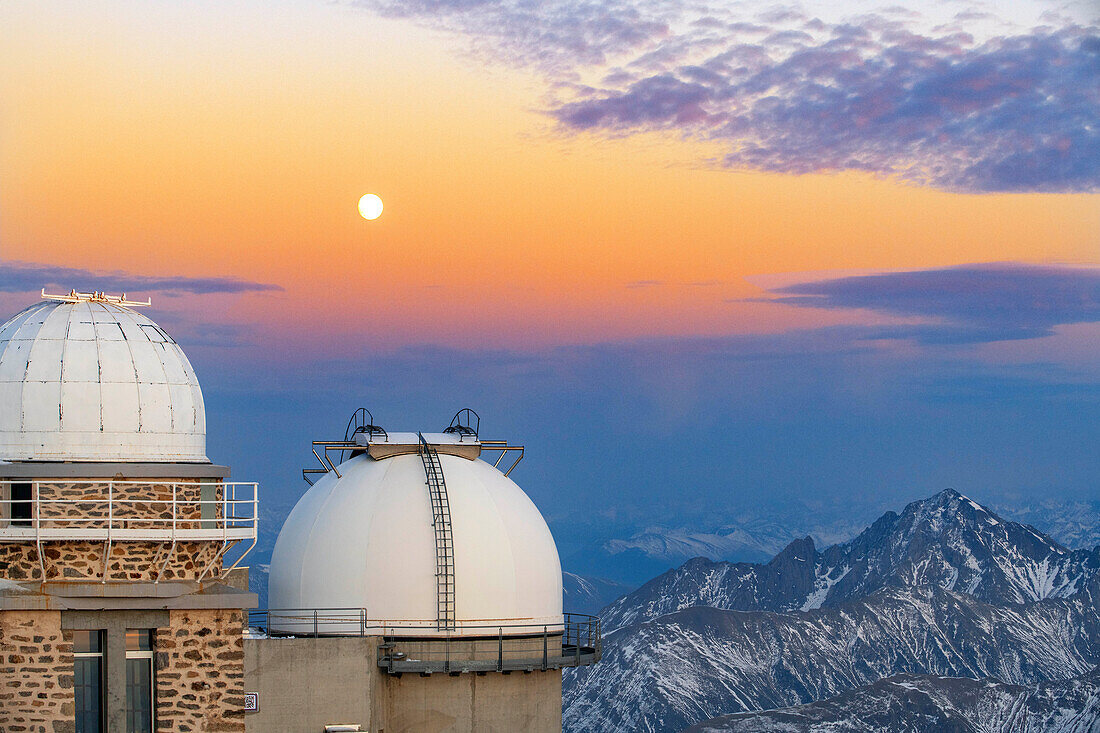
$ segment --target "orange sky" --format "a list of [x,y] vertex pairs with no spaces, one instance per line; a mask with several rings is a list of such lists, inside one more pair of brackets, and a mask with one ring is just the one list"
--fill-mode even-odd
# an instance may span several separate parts
[[[293,330],[316,345],[336,345],[351,333],[379,346],[424,342],[502,346],[586,342],[641,336],[764,332],[868,317],[732,301],[762,293],[743,278],[768,273],[929,267],[1000,260],[1089,263],[1100,262],[1100,201],[1089,195],[957,195],[850,174],[798,176],[708,170],[697,161],[720,154],[719,148],[657,134],[614,140],[560,134],[539,111],[544,87],[537,76],[490,67],[466,54],[464,41],[327,3],[26,3],[0,6],[0,258],[154,275],[227,276],[282,285],[286,293],[232,298],[232,311],[209,317]],[[355,202],[368,190],[382,195],[387,209],[378,221],[359,218]]]

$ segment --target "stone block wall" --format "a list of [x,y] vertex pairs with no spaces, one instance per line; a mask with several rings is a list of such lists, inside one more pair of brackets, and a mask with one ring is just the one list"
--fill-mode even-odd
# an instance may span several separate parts
[[[165,568],[160,580],[195,580],[222,548],[222,542],[216,541],[178,542],[173,551],[170,543],[139,541],[117,541],[112,544],[106,571],[106,581],[153,582],[163,564]],[[105,543],[97,541],[55,541],[42,543],[46,581],[98,581],[103,579]],[[36,544],[23,542],[0,543],[0,578],[22,582],[43,581]],[[221,563],[218,559],[207,573],[207,577],[217,576],[221,569]]]
[[[172,551],[170,542],[119,540],[113,542],[104,577],[104,541],[44,541],[41,564],[36,543],[23,541],[0,543],[0,578],[21,581],[73,581],[94,580],[147,582],[155,580],[163,564],[162,580],[192,580],[197,578],[216,556],[222,545],[217,541],[178,542]],[[106,525],[108,518],[108,496],[115,502],[110,517],[114,527],[136,529],[161,528],[170,532],[173,516],[173,496],[176,501],[174,513],[177,529],[202,529],[201,485],[193,481],[153,479],[146,483],[113,483],[106,481],[43,481],[37,483],[41,511],[37,518],[43,527],[75,529]],[[208,508],[207,519],[218,519],[224,514],[219,504]],[[224,485],[214,483],[213,499],[220,501],[224,494]],[[217,575],[221,570],[220,561],[210,567],[207,575]],[[0,520],[0,527],[6,526],[6,520]]]
[[[42,482],[37,484],[38,488],[43,526],[61,526],[84,527],[91,526],[87,519],[106,520],[108,516],[108,498],[114,505],[111,516],[121,526],[136,528],[167,526],[162,523],[142,520],[149,519],[171,520],[173,516],[173,496],[176,502],[175,514],[176,520],[185,519],[197,520],[201,517],[200,487],[193,482],[178,483],[158,480],[150,483],[116,483],[112,485],[108,482]],[[178,528],[199,528],[198,522],[180,522]],[[221,506],[213,505],[214,516],[221,516]],[[216,499],[222,498],[222,486],[218,485]]]
[[245,728],[244,713],[244,666],[243,635],[244,613],[238,609],[171,611],[169,628],[157,629],[154,646],[156,674],[157,731],[169,732],[243,732]]
[[66,636],[61,629],[61,613],[57,611],[0,611],[0,731],[7,733],[70,733],[75,730],[74,667],[71,632]]

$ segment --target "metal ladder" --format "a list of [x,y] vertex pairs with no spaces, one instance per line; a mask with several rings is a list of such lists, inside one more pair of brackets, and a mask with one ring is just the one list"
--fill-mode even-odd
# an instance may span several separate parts
[[420,454],[425,472],[433,516],[432,520],[436,549],[437,604],[437,630],[455,630],[455,598],[454,553],[450,508],[444,475],[437,451],[428,444],[421,433],[418,433],[420,444]]

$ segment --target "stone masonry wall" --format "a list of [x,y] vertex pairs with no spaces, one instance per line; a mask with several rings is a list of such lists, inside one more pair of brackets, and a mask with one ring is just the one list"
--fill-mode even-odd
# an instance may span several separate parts
[[[177,529],[201,528],[201,486],[193,482],[174,482],[170,479],[155,479],[147,483],[75,482],[53,481],[37,483],[41,526],[51,528],[86,528],[106,525],[108,518],[107,499],[112,498],[111,520],[114,527],[134,529],[157,527],[169,529],[174,515]],[[170,554],[170,542],[119,540],[113,542],[105,579],[109,581],[153,581],[167,560],[161,580],[192,580],[198,577],[220,550],[222,544],[216,541],[178,542]],[[103,580],[105,543],[100,541],[50,541],[42,543],[46,581]],[[0,577],[18,581],[43,581],[36,543],[32,542],[0,543]],[[219,519],[223,514],[221,504],[213,506],[212,516]],[[214,498],[221,501],[224,489],[220,484],[216,489]],[[217,575],[221,568],[217,562],[207,574]]]
[[70,733],[75,729],[74,668],[71,635],[66,639],[61,629],[61,613],[57,611],[0,611],[0,731],[7,733]]
[[[139,541],[117,541],[112,544],[106,574],[106,581],[154,581],[162,565],[167,561],[161,580],[192,580],[197,578],[221,549],[221,541],[178,542],[173,552],[170,543]],[[56,541],[43,543],[43,556],[47,581],[103,580],[105,543],[97,541]],[[42,580],[37,548],[35,543],[0,543],[0,578],[22,582]],[[207,577],[217,576],[221,568],[220,561],[215,563],[207,573]]]
[[[200,498],[200,487],[194,483],[176,484],[169,482],[132,483],[84,482],[51,482],[38,482],[43,526],[65,526],[84,527],[90,525],[84,521],[67,522],[65,518],[76,517],[80,519],[108,519],[108,498],[112,499],[114,507],[111,513],[114,519],[125,522],[125,526],[135,528],[155,526],[154,522],[142,522],[140,518],[171,519],[173,515],[172,498],[176,500],[176,519],[199,519],[201,515]],[[197,523],[180,523],[179,527],[198,527]],[[220,507],[215,505],[216,515],[220,517]],[[220,485],[216,497],[221,498]]]
[[186,733],[243,732],[245,728],[243,708],[244,674],[243,630],[244,614],[239,610],[188,610],[171,612],[169,628],[157,630],[154,644],[156,668],[157,731]]

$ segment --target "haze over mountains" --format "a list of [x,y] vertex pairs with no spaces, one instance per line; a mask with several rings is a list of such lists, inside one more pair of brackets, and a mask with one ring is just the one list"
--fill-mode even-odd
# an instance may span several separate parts
[[[696,557],[735,562],[766,562],[788,545],[794,537],[810,536],[819,548],[846,542],[858,535],[876,518],[895,506],[883,502],[876,506],[861,503],[858,507],[816,506],[769,506],[728,514],[719,513],[717,519],[679,518],[685,525],[651,525],[636,529],[621,527],[610,530],[610,538],[581,543],[562,531],[561,551],[565,568],[582,575],[604,577],[636,587],[662,573]],[[1089,548],[1100,544],[1100,501],[1002,498],[993,507],[999,514],[1030,525],[1069,548]],[[588,533],[598,538],[600,528],[592,527]]]
[[[621,730],[676,731],[719,715],[800,705],[867,688],[867,706],[884,691],[877,681],[897,674],[996,679],[1006,684],[1031,686],[1088,675],[1100,661],[1100,574],[1100,549],[1070,550],[1030,527],[1005,520],[952,490],[884,515],[851,541],[819,551],[811,538],[796,539],[767,564],[713,562],[699,557],[657,578],[604,609],[605,651],[601,665],[567,673],[564,720],[569,732]],[[938,685],[940,698],[966,686]]]

